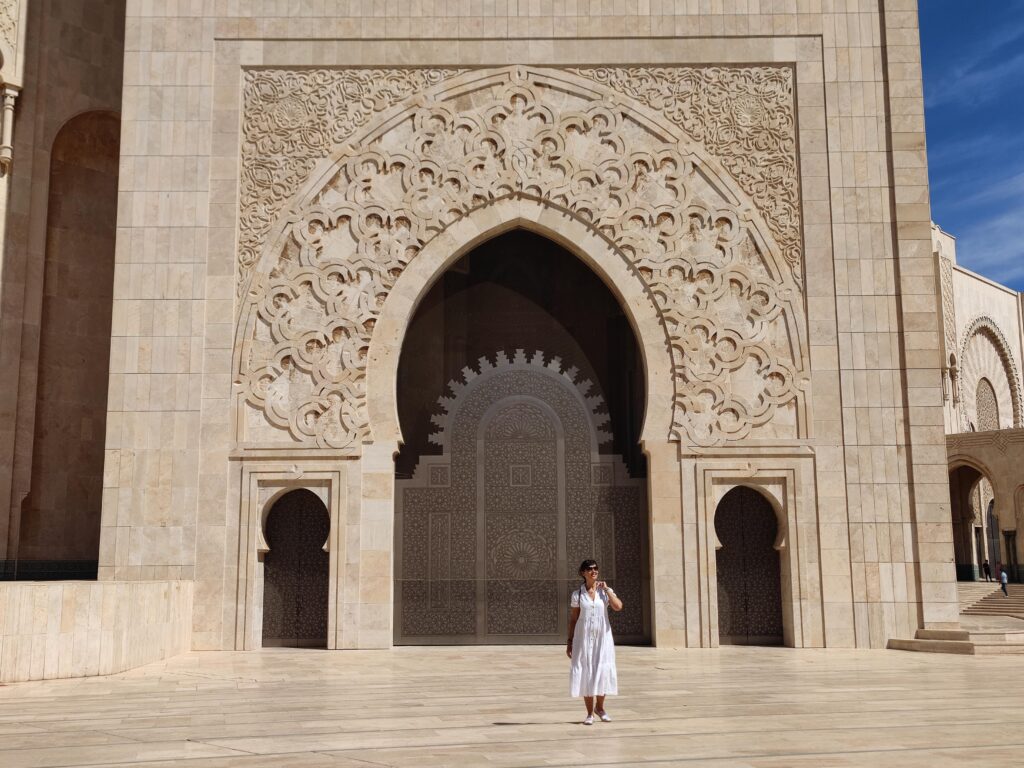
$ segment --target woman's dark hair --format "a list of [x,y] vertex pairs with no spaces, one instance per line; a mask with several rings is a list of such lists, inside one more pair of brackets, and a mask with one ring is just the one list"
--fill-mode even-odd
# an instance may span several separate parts
[[592,559],[584,559],[580,565],[578,572],[581,576],[585,570],[598,565],[597,561]]

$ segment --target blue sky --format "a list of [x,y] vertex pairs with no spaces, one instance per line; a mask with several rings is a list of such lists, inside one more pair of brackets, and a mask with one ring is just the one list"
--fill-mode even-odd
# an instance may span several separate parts
[[1021,291],[1024,287],[1024,0],[919,0],[929,169],[933,220],[957,239],[957,260],[963,266]]

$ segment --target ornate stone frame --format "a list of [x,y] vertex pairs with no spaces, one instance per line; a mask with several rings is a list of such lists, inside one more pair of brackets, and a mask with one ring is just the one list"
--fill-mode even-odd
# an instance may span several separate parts
[[[226,37],[215,40],[213,89],[219,94],[213,114],[207,284],[207,325],[218,332],[207,340],[203,382],[202,418],[227,426],[234,407],[222,384],[231,378],[227,331],[236,297],[232,275],[236,261],[241,95],[240,74],[249,67],[394,66],[394,51],[402,49],[402,65],[484,67],[532,61],[557,66],[586,66],[592,62],[593,40],[508,39],[500,48],[468,40],[359,41],[307,40],[299,47],[290,42]],[[835,313],[822,48],[820,37],[736,38],[728,49],[698,38],[647,41],[637,58],[637,40],[603,40],[603,62],[642,65],[785,63],[794,66],[800,184],[810,205],[802,209],[810,349],[834,346]],[[222,428],[203,439],[203,462],[212,469],[202,475],[197,534],[195,648],[244,648],[241,618],[245,616],[244,593],[223,588],[243,578],[239,565],[246,561],[246,544],[235,523],[241,506],[241,466],[272,461],[282,474],[287,466],[316,467],[324,456],[298,450],[291,454],[233,444]],[[342,596],[338,647],[388,647],[391,633],[377,629],[385,611],[376,602],[391,598],[370,585],[390,579],[390,553],[378,552],[374,542],[387,540],[392,454],[397,446],[397,432],[350,463],[338,456],[333,462],[348,465],[344,511],[350,541],[338,588]],[[652,433],[644,439],[650,472],[653,638],[659,647],[708,645],[702,638],[700,607],[692,588],[682,597],[674,588],[685,579],[696,588],[696,563],[684,557],[680,531],[691,537],[690,523],[681,519],[683,488],[692,488],[690,481],[681,483],[679,449]],[[836,620],[838,644],[846,644],[850,594],[834,587],[820,597],[827,616]],[[841,419],[838,387],[831,389],[828,370],[822,391],[829,393],[806,418],[812,436],[815,422],[833,423]],[[235,469],[230,486],[222,491],[217,482],[218,466],[233,456]],[[217,541],[239,543],[240,560],[221,562]],[[845,493],[829,479],[829,497],[845,501]],[[814,467],[814,476],[833,475],[831,469]],[[360,527],[370,525],[369,536],[359,541]],[[821,644],[809,632],[803,644]],[[445,60],[439,62],[438,50],[447,51]]]
[[714,519],[721,499],[733,488],[744,486],[757,491],[769,502],[778,520],[778,531],[774,547],[780,554],[784,644],[789,647],[820,647],[824,645],[823,611],[820,572],[801,563],[816,560],[819,543],[813,487],[814,457],[808,450],[787,454],[765,452],[748,460],[739,468],[736,461],[723,456],[697,461],[684,461],[684,487],[691,476],[696,500],[696,521],[685,547],[694,552],[701,565],[697,585],[686,584],[688,593],[698,593],[695,607],[699,607],[699,614],[693,617],[688,599],[688,625],[691,615],[700,634],[700,646],[719,646],[716,553],[721,545],[715,532]]
[[235,463],[241,513],[238,555],[236,648],[250,650],[262,648],[263,570],[263,557],[269,550],[264,534],[267,517],[275,502],[289,492],[298,489],[310,490],[323,502],[330,518],[330,533],[323,547],[329,554],[328,641],[327,648],[339,648],[338,591],[340,583],[339,568],[343,565],[338,554],[344,552],[345,540],[344,526],[339,523],[339,511],[345,507],[344,472],[330,468],[329,460],[322,469],[299,470],[292,456],[275,459]]
[[[996,322],[988,316],[982,315],[974,319],[964,331],[959,349],[960,385],[961,394],[960,405],[965,425],[969,420],[970,412],[967,407],[974,404],[976,389],[980,378],[987,378],[994,388],[998,399],[1001,392],[999,377],[994,377],[992,373],[1001,373],[1007,384],[1009,391],[1005,394],[1009,396],[1013,427],[1020,427],[1022,423],[1022,398],[1019,369],[1004,335]],[[1002,370],[980,369],[981,362],[968,358],[968,350],[973,339],[979,335],[985,336],[995,348]],[[1000,411],[1008,403],[999,401]]]
[[[599,70],[513,66],[448,75],[451,70],[431,70],[440,81],[417,100],[406,100],[370,119],[349,145],[317,165],[270,232],[256,264],[242,273],[243,296],[235,343],[235,381],[239,388],[238,440],[252,442],[241,425],[259,417],[242,402],[262,411],[273,428],[286,429],[296,441],[358,451],[358,442],[382,438],[366,405],[364,347],[374,344],[381,305],[387,306],[396,281],[431,247],[454,251],[447,231],[482,213],[500,227],[505,203],[537,201],[547,212],[541,217],[576,222],[613,248],[630,278],[654,303],[672,359],[672,437],[705,446],[740,439],[772,420],[781,406],[796,404],[796,437],[807,435],[806,318],[802,303],[799,219],[797,158],[762,149],[765,165],[782,164],[781,177],[766,185],[748,149],[739,165],[729,142],[713,144],[724,156],[712,155],[700,139],[702,127],[690,127],[674,97],[657,111],[645,105],[646,91],[632,98],[607,87],[621,69]],[[662,76],[672,89],[695,88],[694,80],[721,97],[705,99],[702,108],[726,111],[712,118],[751,146],[788,131],[795,146],[795,104],[777,107],[778,93],[792,87],[792,71],[778,67],[638,69],[638,82]],[[353,249],[344,262],[330,261],[334,231]],[[292,120],[288,97],[271,103],[278,122]],[[778,111],[783,128],[761,124]],[[558,107],[558,99],[572,91],[577,102]],[[474,99],[474,107],[459,112],[458,99]],[[732,375],[748,382],[739,390],[728,384]],[[670,79],[681,70],[691,78],[679,84]],[[288,80],[286,70],[265,86]],[[398,135],[397,147],[383,142]]]

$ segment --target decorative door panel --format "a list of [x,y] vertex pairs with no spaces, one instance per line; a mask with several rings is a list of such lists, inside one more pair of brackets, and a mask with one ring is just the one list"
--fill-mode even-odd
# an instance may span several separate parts
[[739,487],[729,492],[721,501],[715,515],[715,530],[721,547],[716,552],[718,615],[720,642],[727,644],[782,644],[783,638],[780,562],[778,551],[773,547],[778,529],[775,513],[765,498],[751,488]]
[[449,385],[452,395],[441,400],[445,412],[433,418],[440,429],[431,439],[443,448],[440,456],[423,456],[412,479],[396,481],[396,643],[564,643],[569,595],[578,582],[577,567],[584,558],[599,558],[605,576],[626,601],[627,609],[613,618],[621,640],[644,641],[649,635],[646,617],[646,498],[644,482],[629,479],[620,457],[599,454],[599,445],[610,440],[601,398],[591,393],[590,382],[578,383],[554,361],[546,364],[542,352],[529,359],[520,351],[511,359],[498,352],[494,363],[482,359],[481,370]]
[[271,646],[326,646],[328,617],[328,590],[329,555],[323,548],[330,533],[330,518],[320,499],[307,489],[297,489],[281,497],[274,505],[267,518],[265,534],[269,549],[264,556],[264,571],[263,644]]

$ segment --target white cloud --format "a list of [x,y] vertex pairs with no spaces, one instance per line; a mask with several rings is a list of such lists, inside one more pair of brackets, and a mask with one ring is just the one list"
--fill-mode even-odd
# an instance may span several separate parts
[[[960,58],[953,56],[945,61],[946,66],[934,71],[937,77],[930,78],[926,85],[925,103],[928,108],[934,108],[948,103],[976,104],[999,95],[1004,82],[1021,76],[1024,72],[1024,51],[1019,43],[1024,37],[1024,17],[1019,16],[1008,23],[993,26],[989,35],[983,39],[974,41],[963,40],[959,50]],[[1008,21],[1004,15],[1003,22]]]
[[941,84],[933,88],[926,98],[926,106],[931,109],[950,103],[977,104],[999,95],[1003,90],[1004,83],[1021,78],[1024,74],[1024,52],[985,67],[957,72],[948,78],[943,78]]
[[928,155],[929,166],[935,168],[958,165],[969,162],[989,160],[993,157],[993,148],[997,146],[1004,157],[1013,149],[1024,147],[1024,133],[1017,131],[976,133],[954,140],[929,142]]
[[1001,179],[996,179],[989,183],[976,183],[971,193],[959,199],[956,204],[963,207],[971,207],[995,203],[1012,203],[1018,198],[1024,198],[1024,167],[1012,175]]
[[952,233],[957,235],[957,261],[964,266],[991,279],[1019,290],[1024,290],[1024,196],[1014,200],[1012,205],[994,216],[978,220],[961,233]]

